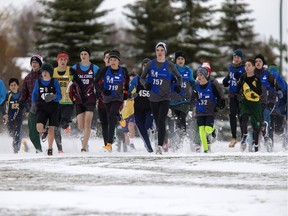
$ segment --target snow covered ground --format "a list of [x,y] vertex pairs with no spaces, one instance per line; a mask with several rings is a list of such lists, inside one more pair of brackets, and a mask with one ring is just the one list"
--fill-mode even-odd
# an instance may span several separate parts
[[[216,141],[212,147],[212,153],[207,154],[191,152],[186,145],[182,151],[176,153],[168,152],[161,156],[147,153],[144,148],[141,140],[137,139],[135,144],[137,152],[115,152],[110,153],[102,151],[102,140],[96,139],[89,140],[90,153],[80,153],[80,139],[65,137],[63,143],[64,153],[59,155],[56,151],[52,157],[48,157],[46,153],[36,154],[29,140],[30,151],[26,153],[12,154],[11,138],[1,135],[0,148],[0,215],[10,216],[27,215],[55,215],[59,216],[106,215],[142,216],[147,215],[170,215],[213,216],[288,216],[287,203],[287,160],[288,153],[282,151],[282,143],[276,143],[274,153],[266,153],[263,147],[259,153],[239,153],[239,142],[235,149],[229,149],[227,142]],[[43,143],[43,149],[47,148],[47,143]]]

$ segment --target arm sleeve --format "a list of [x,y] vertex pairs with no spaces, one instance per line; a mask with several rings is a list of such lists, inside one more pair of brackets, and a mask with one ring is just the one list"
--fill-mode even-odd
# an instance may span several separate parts
[[255,78],[256,82],[256,86],[255,86],[251,83],[247,83],[251,89],[253,91],[259,95],[263,94],[262,93],[262,86],[261,79],[258,77]]
[[96,76],[97,72],[98,74],[99,68],[97,65],[93,64],[93,66],[94,76]]
[[128,92],[131,93],[133,90],[134,89],[137,87],[139,76],[135,76],[129,84],[129,88]]
[[169,67],[171,71],[171,72],[176,78],[179,86],[180,85],[181,87],[182,83],[182,77],[181,75],[173,63],[169,62]]
[[82,81],[79,77],[76,70],[72,67],[70,67],[70,73],[73,77],[73,80],[79,85],[81,92],[82,92],[86,91],[84,90],[84,86]]
[[3,81],[1,79],[0,82],[0,105],[5,101],[6,95],[6,88]]
[[147,63],[145,68],[141,75],[140,80],[140,82],[144,87],[147,81],[146,79],[150,69],[152,61],[151,61]]
[[19,103],[23,103],[21,104],[25,103],[28,97],[28,91],[27,80],[26,82],[27,77],[26,77],[23,82],[22,88],[21,93],[22,91],[21,96],[19,100]]
[[281,90],[281,86],[276,81],[273,74],[269,72],[268,73],[268,81],[271,87],[275,88],[277,91],[280,90]]
[[34,88],[32,94],[32,103],[36,103],[38,95],[38,88],[39,90],[38,80],[36,80],[35,83]]
[[8,92],[5,96],[5,100],[1,103],[3,104],[0,104],[0,108],[2,115],[8,114],[6,112],[6,105],[8,98]]
[[61,88],[59,83],[57,79],[54,79],[54,84],[56,91],[56,99],[54,99],[55,102],[59,102],[62,98]]
[[194,74],[193,70],[189,68],[189,73],[190,71],[189,78],[191,87],[193,88],[195,84],[195,80],[193,74]]
[[107,66],[101,70],[97,72],[96,77],[95,75],[94,85],[96,89],[97,90],[101,92],[105,91],[104,90],[104,87],[102,81],[102,80],[104,77],[107,71],[108,66],[107,68]]
[[241,90],[242,89],[245,77],[245,76],[243,73],[240,78],[238,83],[237,84],[237,88],[235,93],[238,94],[240,94]]
[[212,90],[213,94],[218,98],[216,99],[224,99],[224,95],[222,91],[221,87],[218,81],[217,80],[213,80],[212,86]]
[[129,78],[129,74],[127,68],[123,68],[124,74],[124,80],[125,78],[124,82],[123,91],[124,94],[128,94],[129,85],[130,79]]

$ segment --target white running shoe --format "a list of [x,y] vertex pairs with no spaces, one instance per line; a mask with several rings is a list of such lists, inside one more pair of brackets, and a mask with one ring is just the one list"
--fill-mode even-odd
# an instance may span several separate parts
[[163,147],[159,145],[158,145],[156,150],[156,154],[162,155],[162,151]]

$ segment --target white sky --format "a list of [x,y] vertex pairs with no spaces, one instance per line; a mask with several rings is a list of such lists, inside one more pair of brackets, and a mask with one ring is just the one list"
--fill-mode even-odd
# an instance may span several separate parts
[[[274,38],[279,40],[279,14],[280,0],[255,0],[251,1],[247,0],[242,1],[249,3],[250,7],[253,11],[250,18],[255,18],[254,24],[255,28],[255,32],[260,34],[261,39],[265,38],[268,39],[272,35]],[[109,9],[115,9],[115,11],[109,14],[109,18],[108,16],[106,20],[113,21],[117,24],[121,24],[126,22],[123,14],[122,16],[123,6],[129,3],[132,3],[136,0],[105,0],[103,3],[102,8]],[[0,8],[10,5],[17,7],[31,6],[34,0],[33,1],[29,0],[2,0],[0,3]],[[287,42],[288,29],[287,20],[287,1],[283,0],[283,42]],[[211,3],[217,5],[225,0],[212,0]]]

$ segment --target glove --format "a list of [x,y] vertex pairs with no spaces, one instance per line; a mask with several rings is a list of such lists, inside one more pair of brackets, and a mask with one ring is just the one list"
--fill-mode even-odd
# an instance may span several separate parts
[[136,99],[134,98],[138,97],[138,93],[136,92],[132,94],[131,93],[131,98]]
[[111,95],[111,91],[107,89],[106,88],[103,92],[104,95],[107,96]]
[[176,83],[177,81],[177,80],[174,76],[171,80],[171,83]]
[[56,99],[56,94],[49,94],[45,96],[45,101],[46,103],[50,102],[55,99]]
[[146,90],[151,90],[152,88],[152,84],[147,82],[144,87],[145,87]]
[[174,91],[179,94],[181,90],[181,86],[179,85],[178,85],[174,87]]
[[223,109],[225,106],[225,99],[220,99],[218,103],[218,107],[221,109]]
[[199,99],[199,96],[196,90],[193,90],[192,94],[195,99]]
[[228,87],[229,85],[229,78],[227,77],[225,77],[222,82],[224,86],[224,87]]
[[234,73],[234,78],[237,80],[239,80],[240,76],[241,78],[241,73],[237,72]]
[[36,114],[37,110],[37,108],[36,103],[32,103],[31,107],[30,108],[30,112],[34,114]]
[[279,99],[282,99],[283,97],[283,92],[280,90],[278,90],[277,93]]
[[20,110],[24,109],[24,104],[21,102],[19,102],[19,108]]
[[88,97],[85,95],[81,95],[81,99],[83,104],[87,102],[88,101]]

